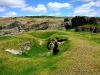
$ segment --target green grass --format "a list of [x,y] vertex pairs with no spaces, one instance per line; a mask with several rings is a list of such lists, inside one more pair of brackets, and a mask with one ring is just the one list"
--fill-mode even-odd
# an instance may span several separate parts
[[[36,31],[38,32],[28,33],[31,35],[37,38],[44,39],[48,38],[52,35],[56,33],[55,31],[46,31],[48,32],[42,31]],[[38,34],[38,35],[37,36],[37,34]]]
[[4,41],[10,39],[12,37],[10,36],[3,36],[5,37],[0,37],[0,41]]
[[100,24],[96,25],[98,24],[85,24],[87,25],[83,25],[79,27],[88,27],[86,28],[95,27],[100,27]]
[[[85,32],[74,32],[73,28],[72,30],[65,30],[67,31],[61,30],[47,30],[43,31],[43,30],[36,31],[32,31],[17,35],[10,37],[12,36],[8,36],[2,37],[0,39],[0,75],[100,75],[100,34]],[[54,55],[52,54],[48,56],[46,55],[49,51],[47,48],[47,43],[49,38],[55,38],[53,37],[66,38],[69,40],[59,45],[59,50],[60,50],[57,55]],[[20,45],[24,42],[27,42],[25,41],[30,41],[31,43],[31,49],[28,51],[27,51],[21,55],[15,55],[5,51],[7,48],[12,49],[19,49]],[[43,44],[41,45],[39,44],[39,40],[43,40]],[[44,56],[42,56],[38,54],[42,54]]]

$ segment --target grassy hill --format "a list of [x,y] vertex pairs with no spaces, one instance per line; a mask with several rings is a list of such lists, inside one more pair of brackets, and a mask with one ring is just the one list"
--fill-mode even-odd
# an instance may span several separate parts
[[[61,30],[47,30],[43,31],[43,30],[36,31],[32,31],[26,32],[22,34],[19,34],[15,36],[10,36],[0,37],[0,75],[100,75],[100,34],[87,32],[74,32],[73,28],[72,30],[65,30],[67,31]],[[51,36],[52,39],[53,37],[66,38],[69,40],[63,43],[59,46],[59,53],[56,55],[50,54],[52,55],[47,56],[47,54],[49,51],[47,48],[47,44],[48,40]],[[25,42],[26,41],[30,41],[31,43],[31,49],[28,51],[27,51],[21,55],[15,55],[5,51],[7,49],[18,49],[23,42]],[[42,41],[42,45],[40,45],[40,41]]]

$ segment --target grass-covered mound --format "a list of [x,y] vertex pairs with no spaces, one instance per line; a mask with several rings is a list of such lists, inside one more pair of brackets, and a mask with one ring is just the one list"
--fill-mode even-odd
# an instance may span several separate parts
[[[12,36],[1,37],[0,40],[0,75],[80,75],[99,75],[100,73],[100,34],[85,32],[74,32],[74,30],[69,30],[65,31],[61,30],[47,30],[43,31],[42,30],[38,31],[32,31],[14,36],[10,37]],[[66,38],[69,40],[59,45],[59,50],[60,50],[57,55],[54,55],[52,54],[48,56],[46,55],[49,51],[47,48],[47,43],[49,38],[55,38],[53,37]],[[27,51],[21,55],[15,55],[5,51],[7,48],[12,49],[19,49],[20,45],[26,41],[30,41],[31,43],[31,49],[28,51]]]

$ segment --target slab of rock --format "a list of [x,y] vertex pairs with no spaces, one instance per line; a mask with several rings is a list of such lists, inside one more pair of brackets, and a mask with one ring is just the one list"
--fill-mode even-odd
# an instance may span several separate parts
[[20,50],[8,49],[4,50],[13,54],[22,54],[22,51]]
[[4,50],[13,54],[21,54],[27,50],[30,50],[31,44],[30,42],[25,42],[25,44],[24,42],[18,50],[10,49],[9,49]]

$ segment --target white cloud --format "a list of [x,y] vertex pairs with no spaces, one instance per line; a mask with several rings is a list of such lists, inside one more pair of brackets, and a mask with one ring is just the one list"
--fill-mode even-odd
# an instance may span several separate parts
[[94,1],[96,0],[73,0],[70,2],[77,2],[75,1],[85,2],[89,2]]
[[72,7],[71,4],[67,3],[68,2],[64,3],[53,2],[49,2],[47,5],[49,9],[57,11],[61,9],[62,8],[67,8],[68,9]]
[[98,14],[98,10],[94,9],[97,7],[100,7],[100,1],[92,2],[94,1],[88,3],[81,5],[83,6],[76,7],[74,10],[74,15],[79,15],[90,16],[94,16]]
[[100,0],[99,0],[95,2],[95,6],[98,7],[100,7]]
[[25,4],[25,0],[0,0],[0,5],[3,5],[8,6],[14,8],[21,8],[27,6],[27,4]]
[[20,10],[25,11],[29,11],[34,12],[43,13],[47,12],[47,7],[46,9],[45,5],[41,4],[38,4],[37,7],[31,7],[33,6],[23,8]]
[[47,10],[45,6],[46,5],[40,4],[38,4],[36,8],[34,8],[33,12],[47,12]]
[[87,13],[92,12],[95,10],[93,9],[89,9],[91,8],[84,9],[84,8],[79,10],[79,9],[76,8],[74,12],[74,13],[78,15],[79,14],[83,14]]
[[16,17],[17,15],[17,13],[15,12],[8,12],[2,17]]
[[25,7],[20,10],[24,11],[31,11],[31,13],[34,9],[35,8],[31,6],[29,7]]
[[90,2],[95,0],[78,0],[84,2]]
[[5,12],[6,10],[6,8],[4,7],[0,7],[0,12]]
[[87,16],[94,16],[98,15],[98,12],[94,11],[92,13],[88,13]]

